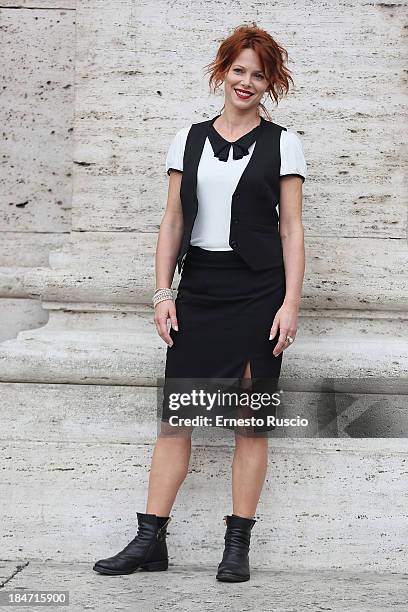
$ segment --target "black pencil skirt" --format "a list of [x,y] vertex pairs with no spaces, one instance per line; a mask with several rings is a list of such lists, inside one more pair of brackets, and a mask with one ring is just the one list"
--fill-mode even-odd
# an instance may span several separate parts
[[[253,271],[235,251],[212,251],[190,245],[182,271],[175,302],[179,331],[170,328],[169,333],[174,343],[172,347],[167,347],[161,420],[166,422],[177,410],[169,408],[169,395],[174,388],[173,384],[183,378],[183,385],[193,381],[202,380],[207,391],[211,380],[220,388],[219,382],[224,382],[223,390],[240,389],[247,397],[249,388],[253,398],[255,393],[276,391],[281,368],[283,352],[276,358],[272,352],[278,341],[279,329],[274,339],[269,340],[270,331],[275,314],[282,304],[285,296],[285,271],[282,265],[259,271]],[[249,407],[243,402],[234,408],[219,405],[210,410],[204,410],[207,417],[219,414],[228,416],[226,427],[237,431],[236,425],[230,425],[230,417],[245,418],[252,416],[257,417],[257,424],[237,428],[247,434],[271,431],[276,427],[267,422],[267,416],[275,413],[275,406]],[[198,415],[197,409],[183,407],[183,417]],[[242,380],[247,363],[250,364],[251,380]]]

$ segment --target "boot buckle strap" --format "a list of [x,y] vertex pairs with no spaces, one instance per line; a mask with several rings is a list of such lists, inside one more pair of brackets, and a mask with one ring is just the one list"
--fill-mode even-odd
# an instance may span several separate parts
[[156,536],[157,540],[162,540],[165,538],[163,537],[165,529],[169,523],[172,519],[172,517],[169,517],[167,521],[158,529]]

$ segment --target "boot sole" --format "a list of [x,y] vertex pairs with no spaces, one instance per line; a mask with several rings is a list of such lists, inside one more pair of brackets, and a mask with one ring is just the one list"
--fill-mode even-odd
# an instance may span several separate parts
[[242,582],[250,580],[250,576],[240,576],[232,574],[222,574],[218,575],[217,573],[216,579],[220,581],[229,582]]
[[168,568],[168,562],[159,561],[157,562],[151,562],[140,565],[134,569],[129,571],[113,570],[99,566],[94,565],[93,570],[98,573],[105,575],[128,575],[133,573],[139,570],[146,571],[166,571]]

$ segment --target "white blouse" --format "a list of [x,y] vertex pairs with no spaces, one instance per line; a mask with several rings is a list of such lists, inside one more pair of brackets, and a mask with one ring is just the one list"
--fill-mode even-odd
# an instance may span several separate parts
[[[255,142],[248,148],[249,154],[237,160],[233,160],[233,148],[230,147],[228,162],[219,160],[214,154],[210,141],[207,136],[205,141],[197,172],[197,189],[198,209],[197,214],[192,230],[190,244],[212,251],[225,251],[232,250],[229,244],[231,208],[231,199],[242,173],[250,159],[255,146]],[[304,183],[307,174],[307,168],[301,140],[294,132],[282,130],[280,142],[281,163],[280,176],[295,174],[300,175]],[[190,126],[179,129],[174,137],[168,150],[165,164],[167,174],[170,174],[170,169],[183,170],[183,158],[186,141]]]

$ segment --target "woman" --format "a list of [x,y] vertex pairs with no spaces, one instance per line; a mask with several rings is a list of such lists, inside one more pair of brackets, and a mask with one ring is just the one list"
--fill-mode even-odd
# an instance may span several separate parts
[[[224,83],[225,102],[222,114],[179,130],[171,143],[166,160],[169,183],[167,207],[160,227],[156,256],[155,324],[159,335],[167,344],[165,397],[160,432],[155,447],[151,465],[146,513],[138,513],[138,535],[117,555],[97,562],[93,569],[103,574],[128,574],[140,568],[147,570],[166,570],[168,566],[166,530],[177,493],[187,474],[191,450],[191,425],[170,425],[169,386],[179,379],[239,379],[245,388],[254,389],[256,379],[277,382],[280,373],[282,354],[295,339],[304,271],[304,238],[301,217],[303,183],[306,176],[306,166],[301,143],[297,135],[261,116],[264,96],[272,96],[276,102],[289,88],[290,75],[286,66],[287,52],[265,31],[253,24],[238,27],[221,44],[214,62],[210,66],[210,85]],[[216,578],[223,581],[235,582],[249,580],[249,546],[254,517],[266,474],[268,455],[268,433],[275,427],[265,418],[261,424],[235,427],[235,451],[232,466],[232,514],[226,517],[225,547]],[[176,262],[182,274],[175,303],[171,289]]]

